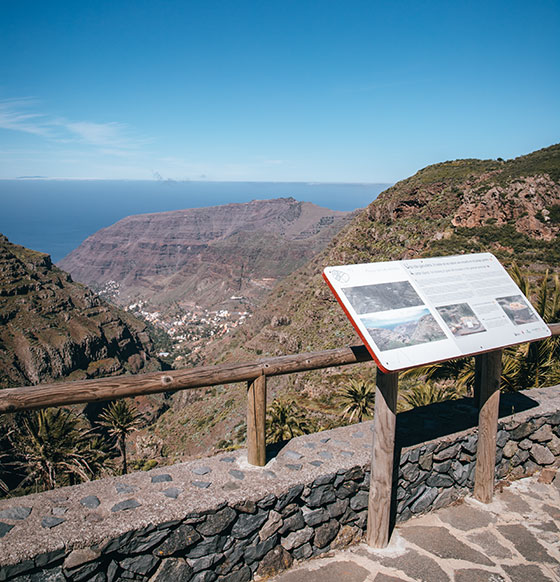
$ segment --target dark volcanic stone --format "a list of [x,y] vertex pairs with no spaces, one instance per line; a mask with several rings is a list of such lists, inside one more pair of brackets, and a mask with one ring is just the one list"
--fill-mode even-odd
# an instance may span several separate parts
[[300,496],[304,488],[303,485],[296,485],[289,489],[289,491],[278,498],[278,501],[275,507],[276,511],[280,512],[288,505],[293,502],[296,498]]
[[292,550],[292,554],[295,560],[300,560],[310,558],[313,553],[313,548],[310,543],[306,543],[301,546]]
[[137,487],[133,486],[123,483],[117,483],[115,486],[117,492],[120,493],[131,493],[137,491],[138,489]]
[[336,490],[336,496],[343,499],[353,496],[358,489],[358,486],[356,482],[351,480],[349,480],[342,483]]
[[339,499],[333,503],[328,505],[327,508],[330,517],[333,518],[339,517],[339,516],[344,514],[347,509],[349,505],[348,499]]
[[157,474],[159,475],[152,476],[151,481],[152,483],[169,482],[173,481],[171,475],[167,474]]
[[124,554],[135,553],[143,553],[147,552],[156,545],[162,542],[168,535],[170,531],[162,530],[156,530],[143,536],[133,537],[129,543],[122,547],[120,551]]
[[149,582],[189,582],[192,575],[192,570],[185,560],[176,558],[167,558],[162,561],[160,566],[154,575]]
[[156,568],[160,561],[158,558],[150,555],[143,555],[139,556],[129,557],[120,561],[120,566],[125,570],[131,571],[136,574],[147,576]]
[[425,488],[422,492],[416,499],[410,508],[413,513],[419,513],[426,510],[433,502],[436,498],[438,494],[438,489],[434,487],[430,488]]
[[211,482],[196,481],[192,481],[192,485],[198,488],[205,489],[211,486]]
[[236,538],[241,539],[246,537],[263,525],[267,519],[268,513],[264,511],[254,514],[240,514],[231,531],[231,535]]
[[170,533],[169,537],[156,548],[153,553],[158,556],[170,556],[191,546],[203,538],[201,536],[191,525],[183,524],[178,527]]
[[21,507],[15,507],[0,511],[0,519],[17,520],[23,520],[27,518],[31,512],[31,508],[27,507],[19,506]]
[[305,499],[306,504],[311,508],[323,506],[336,500],[336,497],[333,486],[330,484],[324,484],[326,485],[319,486],[312,489],[310,493]]
[[336,536],[340,527],[338,522],[335,520],[330,520],[330,521],[320,526],[316,530],[314,540],[314,545],[320,548],[327,546]]
[[49,528],[47,529],[53,528],[65,522],[66,520],[62,518],[47,516],[49,517],[45,517],[41,520],[41,524],[43,528]]
[[267,553],[261,561],[257,569],[257,574],[260,576],[270,576],[282,570],[290,567],[293,561],[291,555],[282,546],[278,546],[268,553]]
[[99,568],[99,563],[96,561],[85,564],[78,568],[69,571],[65,569],[64,571],[66,575],[70,577],[73,582],[79,582],[88,581],[92,579],[94,574]]
[[206,536],[213,536],[225,530],[236,518],[236,513],[231,507],[226,507],[221,510],[213,514],[208,515],[205,522],[196,525],[196,529],[202,534]]
[[10,580],[10,582],[64,582],[67,580],[63,573],[61,565],[55,568],[47,570],[41,570],[19,576]]
[[133,509],[141,506],[141,503],[134,499],[129,499],[118,503],[114,505],[111,509],[112,512],[116,512]]
[[90,495],[85,497],[80,500],[80,504],[90,509],[94,509],[98,507],[100,504],[99,498],[93,495]]
[[169,498],[174,499],[175,499],[180,495],[181,491],[181,490],[175,487],[171,487],[163,491],[163,495],[164,495]]
[[57,561],[62,559],[66,555],[66,551],[63,547],[61,549],[37,555],[34,560],[36,568],[42,568]]
[[14,526],[1,522],[0,523],[0,538],[4,537]]
[[207,474],[211,472],[211,470],[210,468],[205,466],[201,466],[193,469],[192,472],[197,475],[203,475]]
[[26,572],[35,568],[35,564],[33,560],[26,560],[16,564],[4,566],[0,570],[0,580],[6,580],[6,578],[11,578],[19,574]]
[[246,548],[244,556],[246,563],[250,564],[251,563],[259,560],[273,548],[277,545],[278,541],[278,535],[273,535],[267,539],[263,542],[258,543],[255,545],[250,545]]
[[224,559],[224,555],[220,553],[221,554],[212,554],[204,556],[194,559],[189,559],[188,562],[189,566],[191,567],[193,572],[197,572],[210,569],[214,570],[214,566],[216,565]]
[[191,559],[203,557],[212,554],[218,553],[222,551],[227,540],[227,538],[222,536],[217,535],[217,536],[206,538],[186,550],[185,555],[186,557]]
[[276,503],[277,499],[275,495],[273,494],[269,494],[258,502],[257,505],[260,508],[267,508],[271,507]]
[[315,526],[326,521],[331,517],[328,511],[322,508],[318,508],[318,509],[310,511],[304,514],[304,520],[306,524],[311,526]]
[[245,474],[241,471],[239,470],[231,469],[230,471],[229,469],[229,474],[235,478],[239,480],[243,480],[245,478]]
[[291,531],[296,531],[303,528],[305,526],[305,522],[301,510],[298,510],[297,512],[290,516],[284,519],[284,523],[278,532],[282,535]]
[[351,498],[350,503],[350,507],[355,511],[359,511],[368,507],[368,493],[365,491],[359,491],[355,496]]

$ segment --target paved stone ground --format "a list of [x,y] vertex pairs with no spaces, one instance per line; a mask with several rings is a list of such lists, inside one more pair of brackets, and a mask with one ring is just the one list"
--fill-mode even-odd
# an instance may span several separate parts
[[[493,503],[485,505],[470,497],[455,505],[410,520],[398,526],[394,531],[388,549],[374,550],[363,543],[346,550],[333,552],[319,559],[306,561],[279,575],[269,582],[551,582],[560,582],[560,471],[545,470],[539,477],[535,476],[517,481],[495,494]],[[545,483],[554,477],[552,484]]]

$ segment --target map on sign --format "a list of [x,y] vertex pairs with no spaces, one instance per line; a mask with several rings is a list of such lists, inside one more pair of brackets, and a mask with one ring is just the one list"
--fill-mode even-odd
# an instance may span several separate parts
[[374,359],[382,371],[389,372],[449,359],[483,352],[551,336],[550,330],[496,258],[490,252],[446,257],[329,267],[323,271],[323,276]]

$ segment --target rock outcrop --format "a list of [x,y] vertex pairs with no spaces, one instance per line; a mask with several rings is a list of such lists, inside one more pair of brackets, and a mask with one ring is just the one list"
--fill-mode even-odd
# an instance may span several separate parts
[[144,324],[130,315],[110,306],[83,285],[73,282],[69,275],[51,264],[50,256],[10,243],[5,236],[0,235],[0,388],[48,382],[62,378],[79,379],[160,369],[162,364],[152,354],[153,346]]

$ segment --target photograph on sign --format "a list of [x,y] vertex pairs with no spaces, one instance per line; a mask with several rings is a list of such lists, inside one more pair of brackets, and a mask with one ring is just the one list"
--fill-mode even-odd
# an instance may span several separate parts
[[323,276],[366,346],[383,371],[393,371],[467,355],[475,354],[550,336],[550,330],[496,258],[490,252],[467,255],[329,267],[324,270]]
[[363,318],[360,318],[370,336],[382,352],[388,350],[446,339],[446,335],[425,306],[388,311]]

